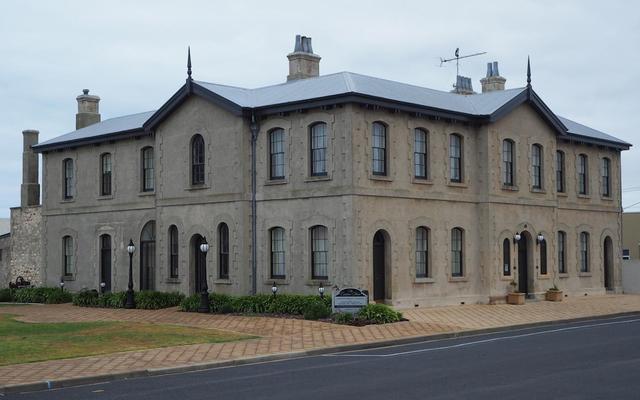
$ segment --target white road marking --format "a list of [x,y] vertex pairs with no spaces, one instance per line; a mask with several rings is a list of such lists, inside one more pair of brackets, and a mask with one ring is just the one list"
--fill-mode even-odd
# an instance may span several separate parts
[[[497,337],[456,344],[444,346],[400,352],[385,354],[364,354],[342,353],[334,353],[325,356],[344,357],[390,357],[443,350],[466,347],[481,344],[505,340],[509,340],[521,338],[569,331],[604,326],[640,322],[640,319],[627,320],[592,324],[561,328],[552,329],[514,335]],[[449,338],[443,340],[461,339],[459,338]],[[367,349],[362,351],[372,351],[372,349]],[[408,346],[406,344],[399,346]]]

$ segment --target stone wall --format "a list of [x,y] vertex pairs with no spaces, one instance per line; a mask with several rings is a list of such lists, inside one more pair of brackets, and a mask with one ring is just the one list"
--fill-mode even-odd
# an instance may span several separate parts
[[40,206],[22,208],[18,207],[11,209],[11,223],[10,250],[11,256],[9,262],[8,281],[14,281],[18,275],[29,281],[34,285],[41,285],[43,281],[43,242],[42,232],[43,224]]
[[8,286],[8,272],[10,256],[10,234],[0,235],[0,288]]

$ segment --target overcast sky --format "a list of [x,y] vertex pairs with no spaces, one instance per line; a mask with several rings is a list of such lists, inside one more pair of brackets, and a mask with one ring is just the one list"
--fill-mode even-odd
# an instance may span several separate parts
[[[10,208],[20,204],[22,129],[39,129],[41,141],[72,131],[75,127],[76,97],[84,87],[101,97],[100,109],[103,119],[157,109],[184,83],[187,45],[191,45],[194,79],[253,88],[283,82],[288,72],[286,54],[293,50],[295,33],[313,37],[313,51],[322,56],[321,74],[348,71],[449,91],[455,78],[455,65],[440,66],[439,57],[451,57],[458,46],[462,55],[486,50],[487,54],[461,61],[461,74],[472,77],[475,90],[480,90],[479,79],[486,74],[486,62],[498,60],[508,88],[526,85],[526,57],[531,55],[533,88],[554,112],[640,146],[636,133],[640,123],[640,5],[627,1],[454,1],[289,1],[98,1],[47,1],[3,0],[0,12],[0,217],[8,217]],[[623,207],[640,202],[640,149],[623,152]],[[640,204],[627,210],[640,211]]]

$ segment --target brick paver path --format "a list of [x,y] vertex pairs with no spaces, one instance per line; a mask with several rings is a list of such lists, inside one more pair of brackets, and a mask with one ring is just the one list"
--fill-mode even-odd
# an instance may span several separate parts
[[141,321],[155,323],[175,324],[205,328],[212,328],[260,336],[256,339],[225,343],[188,345],[61,360],[48,361],[0,367],[0,386],[118,373],[138,370],[153,369],[214,362],[280,353],[285,353],[344,345],[480,329],[603,315],[622,312],[640,311],[640,296],[628,295],[610,295],[567,299],[559,303],[541,301],[528,303],[522,306],[500,305],[468,305],[402,310],[408,321],[394,324],[354,327],[294,319],[185,313],[172,309],[154,311],[138,310],[81,308],[68,305],[36,305],[13,307],[1,307],[0,312],[20,315],[17,319],[28,322],[117,321]]

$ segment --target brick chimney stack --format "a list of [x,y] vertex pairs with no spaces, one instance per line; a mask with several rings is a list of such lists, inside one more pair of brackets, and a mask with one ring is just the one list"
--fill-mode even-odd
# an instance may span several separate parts
[[313,53],[311,38],[306,36],[296,35],[296,40],[294,50],[295,51],[287,55],[289,62],[289,74],[287,77],[287,81],[310,78],[319,76],[319,65],[321,57]]
[[89,95],[89,89],[83,89],[83,94],[77,97],[78,107],[78,112],[76,115],[76,129],[80,129],[93,124],[100,122],[101,118],[99,111],[99,105],[100,97],[93,95]]
[[39,167],[39,159],[37,154],[33,151],[32,146],[38,143],[39,131],[35,130],[23,130],[23,162],[21,192],[21,207],[36,206],[40,204],[40,184],[38,183]]
[[499,62],[495,61],[492,63],[487,63],[487,73],[486,77],[480,80],[482,87],[482,91],[483,93],[500,90],[504,90],[505,86],[506,78],[499,76],[498,63]]

